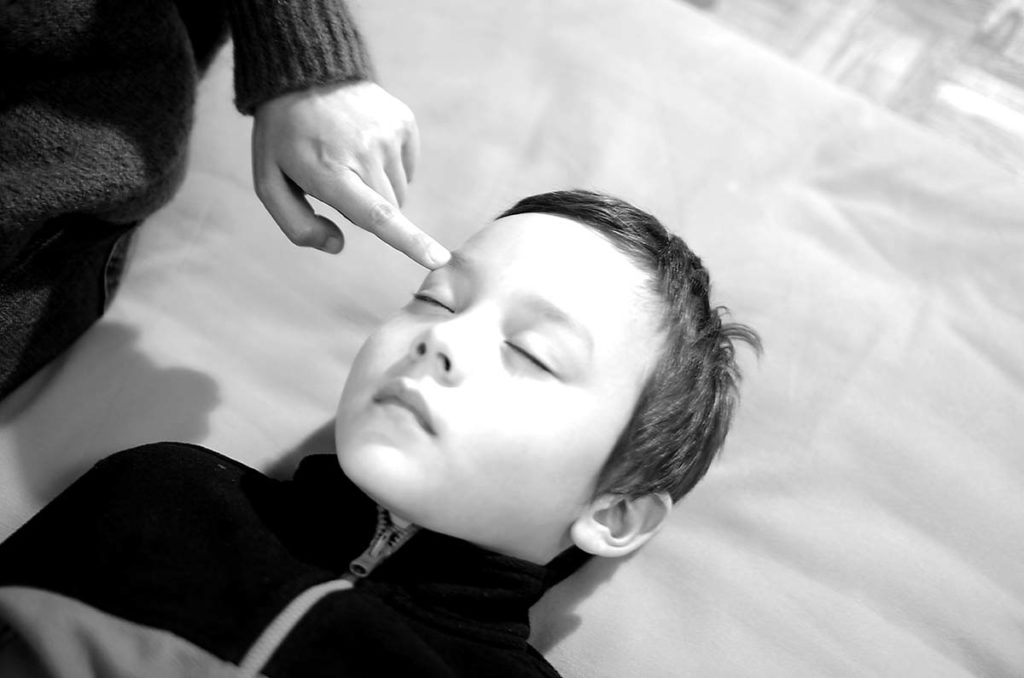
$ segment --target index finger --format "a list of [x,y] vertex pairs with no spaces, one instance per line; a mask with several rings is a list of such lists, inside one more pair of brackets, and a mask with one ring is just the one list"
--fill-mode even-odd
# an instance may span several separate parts
[[330,194],[322,199],[340,212],[355,225],[375,235],[385,242],[427,268],[436,269],[448,263],[450,252],[439,243],[408,220],[398,208],[371,188],[353,171],[342,173]]

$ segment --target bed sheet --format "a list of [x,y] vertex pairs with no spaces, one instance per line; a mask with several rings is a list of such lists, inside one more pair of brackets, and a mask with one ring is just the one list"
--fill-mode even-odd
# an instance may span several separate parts
[[[702,484],[678,506],[669,526],[645,550],[623,563],[596,562],[554,591],[535,609],[535,643],[566,676],[1012,676],[1024,671],[1024,306],[1024,182],[973,153],[835,88],[673,0],[523,0],[516,2],[374,0],[353,6],[374,53],[381,83],[416,111],[424,148],[406,212],[451,247],[522,195],[571,185],[606,190],[651,211],[683,236],[710,266],[716,299],[761,332],[767,349],[760,362],[743,353],[744,399],[725,452]],[[370,329],[407,299],[423,272],[354,228],[340,257],[290,247],[250,191],[247,121],[231,107],[230,53],[224,52],[202,85],[189,172],[176,199],[141,228],[122,289],[107,316],[62,357],[0,405],[0,539],[14,529],[97,458],[132,445],[166,438],[203,444],[272,473],[286,473],[299,454],[332,449],[325,431],[354,353]]]

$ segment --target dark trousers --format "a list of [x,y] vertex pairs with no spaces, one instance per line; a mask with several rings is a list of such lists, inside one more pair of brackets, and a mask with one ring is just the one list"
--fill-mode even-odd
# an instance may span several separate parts
[[38,231],[13,263],[0,273],[0,399],[5,397],[47,363],[65,350],[100,317],[110,301],[120,279],[134,225],[115,225],[80,217],[67,216],[52,220]]

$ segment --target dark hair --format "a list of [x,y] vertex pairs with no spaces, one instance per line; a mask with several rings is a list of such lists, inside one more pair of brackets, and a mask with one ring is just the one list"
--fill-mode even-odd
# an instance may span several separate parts
[[568,218],[598,231],[650,276],[650,289],[663,304],[662,329],[667,336],[658,361],[640,395],[630,419],[616,443],[598,479],[596,495],[608,493],[634,497],[665,491],[677,502],[704,476],[726,437],[738,396],[739,371],[734,358],[735,341],[743,341],[761,353],[759,334],[745,325],[723,322],[728,309],[709,305],[710,281],[706,268],[680,237],[668,231],[655,217],[618,198],[589,191],[570,189],[525,197],[498,218],[527,213],[544,213]]

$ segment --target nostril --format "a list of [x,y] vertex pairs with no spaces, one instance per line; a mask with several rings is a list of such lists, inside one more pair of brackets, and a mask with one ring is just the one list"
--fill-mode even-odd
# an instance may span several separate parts
[[420,341],[414,345],[414,352],[417,357],[423,357],[430,353],[440,359],[442,368],[445,373],[451,372],[452,368],[452,361],[445,353],[440,350],[435,351],[431,351],[426,341]]

